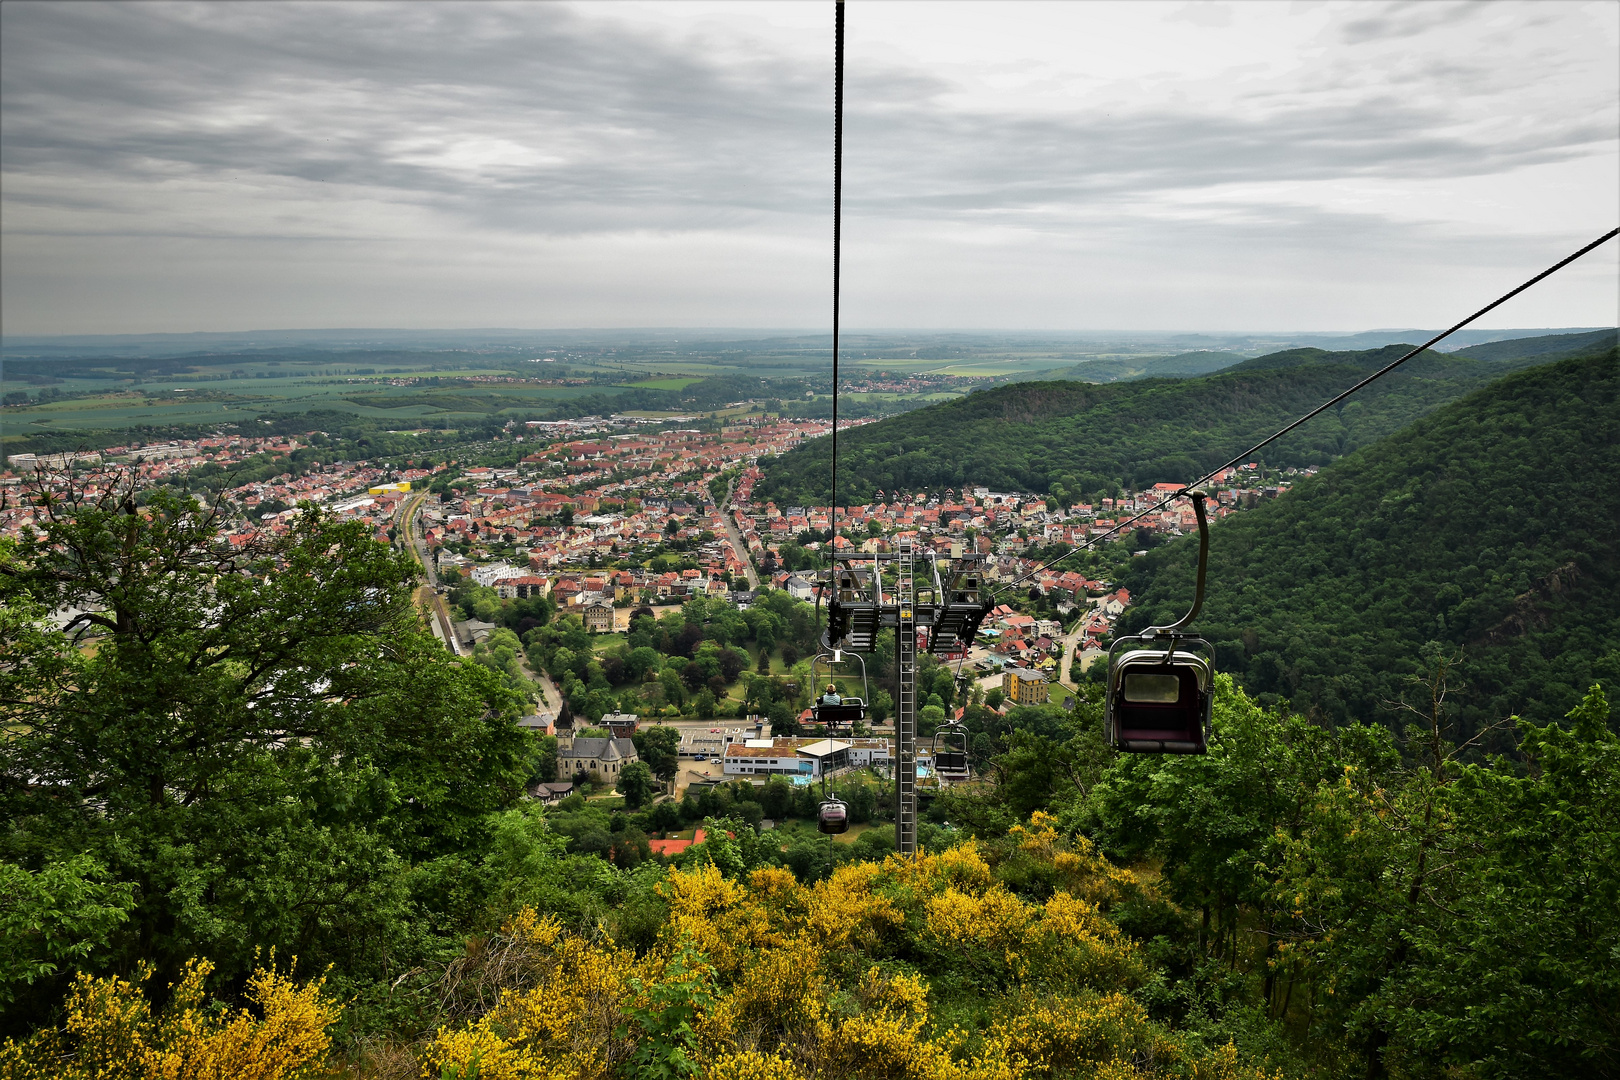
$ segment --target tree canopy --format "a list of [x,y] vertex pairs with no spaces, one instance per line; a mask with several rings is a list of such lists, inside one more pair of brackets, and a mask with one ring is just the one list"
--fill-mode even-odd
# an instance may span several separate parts
[[334,522],[310,507],[284,535],[222,536],[219,517],[204,504],[161,491],[139,498],[126,477],[99,488],[78,488],[43,502],[44,529],[0,551],[0,722],[8,732],[0,784],[0,860],[40,872],[87,854],[95,871],[133,890],[127,919],[104,921],[94,960],[127,967],[142,959],[173,975],[192,956],[207,954],[227,973],[244,974],[256,948],[277,947],[361,972],[408,944],[405,921],[435,862],[481,848],[489,815],[514,801],[529,770],[534,741],[512,723],[520,701],[485,667],[456,661],[417,628],[409,600],[413,576],[408,559],[371,540],[367,526]]

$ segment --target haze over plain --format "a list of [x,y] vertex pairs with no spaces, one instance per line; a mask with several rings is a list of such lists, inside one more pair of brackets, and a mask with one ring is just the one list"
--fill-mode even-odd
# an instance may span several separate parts
[[[831,36],[828,4],[176,5],[7,3],[0,11],[3,318],[6,335],[319,327],[821,327],[830,307]],[[845,313],[846,326],[1145,330],[1353,329],[1444,324],[1613,225],[1620,186],[1620,7],[1610,3],[1382,4],[942,5],[852,4],[849,23]],[[1611,244],[1500,312],[1491,326],[1597,326],[1619,322],[1617,247]]]

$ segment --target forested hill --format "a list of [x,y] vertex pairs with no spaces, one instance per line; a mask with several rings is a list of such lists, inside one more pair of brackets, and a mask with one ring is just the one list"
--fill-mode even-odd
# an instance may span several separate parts
[[[1541,723],[1565,715],[1594,681],[1620,686],[1620,399],[1620,353],[1612,346],[1508,376],[1307,480],[1278,500],[1222,521],[1212,529],[1208,595],[1196,627],[1216,645],[1221,668],[1239,674],[1251,692],[1275,695],[1334,720],[1395,720],[1388,706],[1430,652],[1463,656],[1452,690],[1465,731],[1514,712]],[[1139,600],[1122,624],[1131,630],[1179,613],[1191,602],[1192,538],[1154,550],[1136,563],[1129,586]]]
[[[1202,377],[1146,380],[1098,385],[1067,381],[1014,383],[840,434],[840,499],[850,503],[869,501],[874,493],[982,485],[995,489],[1048,492],[1077,499],[1125,483],[1133,486],[1191,480],[1411,348],[1397,345],[1363,352],[1327,353],[1316,350],[1289,350]],[[1323,465],[1402,428],[1428,412],[1518,368],[1553,358],[1540,352],[1552,338],[1530,338],[1483,347],[1512,346],[1484,358],[1427,352],[1267,451],[1264,460],[1272,466]],[[830,442],[820,438],[771,462],[754,496],[784,503],[826,503],[829,493]]]
[[[1470,347],[1445,355],[1454,360],[1483,361],[1506,366],[1497,371],[1509,370],[1526,362],[1539,362],[1556,355],[1572,353],[1598,346],[1616,344],[1617,330],[1607,329],[1587,333],[1548,335],[1540,337],[1492,342]],[[1233,368],[1249,370],[1286,367],[1314,363],[1345,364],[1374,370],[1396,359],[1413,346],[1397,344],[1373,350],[1344,352],[1330,352],[1315,348],[1290,349],[1243,361]]]

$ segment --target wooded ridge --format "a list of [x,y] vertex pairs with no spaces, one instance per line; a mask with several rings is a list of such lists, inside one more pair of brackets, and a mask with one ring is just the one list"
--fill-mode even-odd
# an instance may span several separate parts
[[[1620,543],[1616,536],[1616,508],[1620,506],[1620,356],[1612,345],[1506,377],[1298,484],[1284,496],[1212,528],[1208,595],[1197,627],[1217,646],[1219,663],[1264,700],[1287,699],[1334,722],[1392,720],[1387,702],[1398,698],[1403,677],[1423,666],[1426,646],[1461,655],[1468,689],[1459,700],[1466,733],[1512,712],[1544,723],[1568,712],[1593,681],[1620,678]],[[1128,585],[1139,600],[1121,624],[1136,629],[1185,610],[1191,599],[1194,541],[1190,538],[1155,549],[1135,563]]]
[[[1270,354],[1207,376],[1090,385],[1076,382],[1021,382],[980,392],[840,434],[840,501],[857,504],[873,500],[874,493],[982,485],[997,490],[1046,493],[1058,485],[1077,499],[1116,487],[1192,480],[1411,348],[1393,345],[1363,352],[1330,353],[1309,349]],[[1264,452],[1261,460],[1273,467],[1324,465],[1396,431],[1429,412],[1515,370],[1556,357],[1547,347],[1578,350],[1615,333],[1607,330],[1593,335],[1557,335],[1476,346],[1487,352],[1425,353]],[[831,449],[829,440],[815,440],[769,463],[754,496],[784,504],[827,504]]]

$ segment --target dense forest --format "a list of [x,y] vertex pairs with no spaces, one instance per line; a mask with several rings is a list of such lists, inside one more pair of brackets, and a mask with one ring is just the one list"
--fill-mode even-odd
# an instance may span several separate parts
[[1067,371],[1060,376],[1086,382],[1104,382],[1155,377],[1203,375],[1235,365],[1245,360],[1241,354],[1219,351],[1200,351],[1167,356],[1099,359],[1082,363]]
[[[854,504],[869,501],[875,492],[983,485],[998,490],[1064,493],[1076,499],[1113,488],[1192,480],[1411,348],[1395,345],[1363,352],[1331,353],[1305,348],[1256,358],[1204,377],[1108,383],[1025,382],[989,389],[840,435],[840,499]],[[1323,465],[1394,432],[1426,413],[1518,368],[1545,361],[1547,339],[1532,338],[1480,347],[1491,351],[1476,359],[1468,349],[1451,354],[1426,353],[1264,452],[1263,461],[1277,467]],[[780,457],[755,489],[755,497],[790,504],[827,502],[830,446],[819,439]],[[1615,337],[1608,332],[1555,336],[1564,348]]]
[[[1620,492],[1620,364],[1611,346],[1506,377],[1307,480],[1276,501],[1227,519],[1211,530],[1208,596],[1197,626],[1217,647],[1219,663],[1265,701],[1287,700],[1333,722],[1388,720],[1403,677],[1423,666],[1425,650],[1455,655],[1466,684],[1456,699],[1467,734],[1511,712],[1546,723],[1571,709],[1594,680],[1620,681],[1620,540],[1616,531]],[[1162,620],[1190,604],[1193,541],[1189,538],[1136,559],[1128,584],[1139,601],[1121,623],[1127,630]]]

